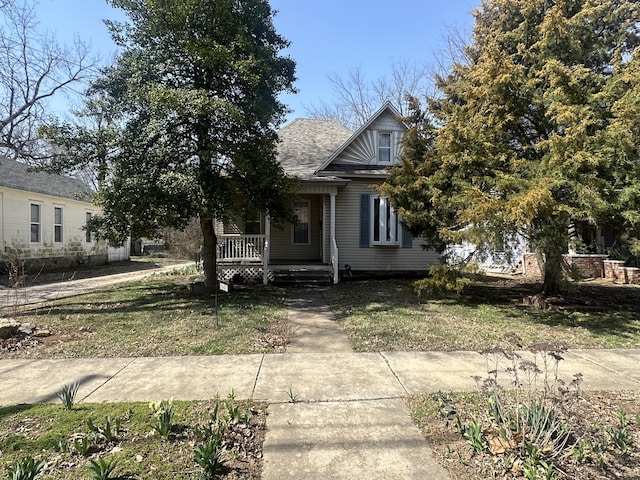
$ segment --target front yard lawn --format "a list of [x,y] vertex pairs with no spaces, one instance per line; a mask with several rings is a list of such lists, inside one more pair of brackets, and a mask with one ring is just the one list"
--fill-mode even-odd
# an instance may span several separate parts
[[186,277],[164,276],[152,276],[142,281],[120,284],[52,302],[13,317],[18,321],[36,324],[38,332],[49,332],[49,336],[19,335],[0,342],[0,357],[9,358],[116,357],[234,354],[283,351],[288,335],[288,324],[283,291],[274,288],[246,287],[219,296],[218,320],[216,325],[215,297],[208,295],[195,295],[188,292]]
[[492,345],[519,347],[512,343],[510,332],[518,335],[522,347],[539,342],[564,342],[570,348],[640,348],[640,287],[599,282],[587,282],[573,286],[573,291],[554,301],[550,309],[542,309],[523,305],[523,298],[536,293],[539,286],[522,277],[488,276],[461,295],[451,295],[428,298],[420,301],[411,289],[411,282],[404,280],[377,280],[346,282],[325,291],[324,296],[357,351],[428,351],[481,350]]

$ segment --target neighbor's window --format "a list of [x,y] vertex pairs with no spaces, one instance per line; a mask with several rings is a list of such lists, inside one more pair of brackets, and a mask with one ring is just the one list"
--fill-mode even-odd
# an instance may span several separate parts
[[398,218],[388,198],[378,196],[372,198],[372,234],[373,244],[386,245],[397,245],[399,242],[399,223]]
[[380,132],[378,135],[378,159],[379,163],[391,163],[392,158],[391,153],[391,133],[385,132]]
[[54,207],[54,243],[63,243],[63,207]]
[[296,201],[294,204],[294,212],[297,218],[297,223],[293,227],[293,244],[309,244],[310,209],[310,203],[307,201]]
[[[87,243],[91,243],[92,241],[92,235],[91,231],[87,228],[85,232],[85,242]],[[87,226],[92,218],[92,213],[90,212],[86,212],[86,224]]]
[[41,204],[31,203],[30,206],[30,243],[41,243]]

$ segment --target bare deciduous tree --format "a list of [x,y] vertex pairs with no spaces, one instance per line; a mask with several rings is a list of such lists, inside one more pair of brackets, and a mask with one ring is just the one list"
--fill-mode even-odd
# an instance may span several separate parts
[[313,118],[323,118],[336,120],[353,130],[365,122],[384,102],[389,101],[404,115],[407,111],[407,95],[422,97],[432,89],[432,77],[429,69],[425,66],[419,66],[405,60],[392,63],[390,67],[389,74],[373,80],[368,79],[360,66],[349,71],[347,78],[342,78],[335,74],[329,77],[334,87],[335,97],[334,101],[320,101],[317,105],[306,106],[306,113]]
[[37,128],[49,117],[48,102],[54,95],[63,93],[72,85],[86,81],[96,64],[96,60],[90,55],[88,47],[78,39],[70,46],[63,46],[50,34],[39,29],[35,11],[35,3],[28,0],[0,0],[0,154],[34,161],[41,160],[47,155],[37,137]]

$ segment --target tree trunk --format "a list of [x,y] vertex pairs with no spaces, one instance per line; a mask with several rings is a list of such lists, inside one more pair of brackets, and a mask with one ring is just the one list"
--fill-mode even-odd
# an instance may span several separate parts
[[545,295],[556,295],[560,293],[561,288],[562,274],[563,250],[558,248],[550,248],[549,251],[544,252],[545,256],[544,271],[542,272],[543,278],[543,286],[542,293]]
[[199,217],[200,221],[200,225],[203,237],[202,259],[203,263],[203,269],[205,277],[205,283],[207,287],[213,288],[217,286],[216,249],[217,239],[212,216],[206,212],[201,212]]

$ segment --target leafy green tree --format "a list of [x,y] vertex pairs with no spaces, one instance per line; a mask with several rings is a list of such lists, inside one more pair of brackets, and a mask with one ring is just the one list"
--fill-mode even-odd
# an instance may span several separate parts
[[[596,225],[613,225],[625,232],[637,231],[640,221],[640,159],[638,155],[638,57],[640,5],[633,0],[485,0],[477,11],[471,44],[465,48],[465,61],[455,61],[447,75],[436,78],[440,96],[428,99],[427,114],[414,103],[414,118],[418,119],[407,136],[403,165],[395,170],[383,190],[392,197],[413,231],[437,232],[442,242],[470,241],[483,246],[509,234],[522,233],[537,250],[544,271],[543,292],[554,295],[560,289],[562,274],[562,255],[567,249],[571,222],[584,221]],[[434,141],[431,129],[424,126],[430,123],[437,127]],[[415,149],[407,141],[425,146]],[[421,214],[420,208],[432,210]]]
[[121,133],[121,127],[117,120],[118,112],[112,99],[96,93],[87,92],[84,98],[84,105],[82,109],[73,112],[76,118],[76,122],[64,121],[52,121],[39,127],[38,136],[47,142],[50,147],[49,160],[40,164],[39,169],[55,173],[65,173],[75,175],[92,184],[96,190],[103,186],[112,165],[112,161],[118,150],[118,143]]
[[[267,0],[110,0],[111,4],[127,13],[128,22],[106,22],[115,41],[122,49],[116,61],[92,86],[92,92],[109,101],[109,111],[118,114],[114,118],[120,129],[115,149],[109,149],[108,168],[96,197],[104,212],[92,224],[98,235],[115,243],[123,242],[128,236],[153,236],[162,227],[184,228],[192,218],[197,217],[203,234],[203,261],[206,280],[209,285],[215,284],[216,242],[214,223],[250,208],[262,209],[276,220],[291,217],[290,199],[291,183],[276,160],[277,127],[284,119],[286,108],[277,98],[281,91],[293,91],[295,63],[280,53],[289,43],[276,33],[272,21],[273,13]],[[75,149],[67,142],[67,152]]]

